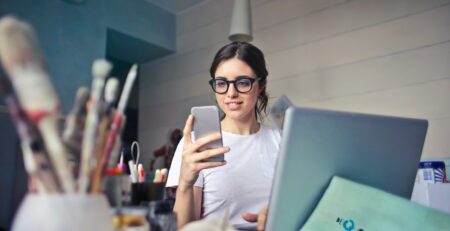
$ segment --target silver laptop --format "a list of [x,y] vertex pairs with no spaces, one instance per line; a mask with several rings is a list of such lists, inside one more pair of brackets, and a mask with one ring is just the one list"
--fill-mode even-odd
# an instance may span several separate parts
[[287,109],[280,152],[278,159],[270,201],[268,218],[266,226],[267,230],[280,230],[287,231],[300,229],[311,214],[334,175],[340,176],[356,182],[372,186],[408,199],[410,198],[429,122],[422,120],[383,116],[302,108],[292,108]]

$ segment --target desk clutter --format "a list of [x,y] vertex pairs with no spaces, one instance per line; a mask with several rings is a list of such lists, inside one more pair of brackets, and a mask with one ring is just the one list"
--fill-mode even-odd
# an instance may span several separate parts
[[30,192],[25,198],[14,219],[13,230],[91,230],[126,230],[129,226],[136,230],[148,230],[152,225],[156,231],[163,219],[168,230],[176,230],[176,220],[172,211],[173,202],[165,200],[165,181],[167,177],[167,169],[159,170],[158,174],[146,174],[142,165],[139,161],[140,156],[139,145],[136,141],[132,145],[132,159],[126,164],[120,152],[122,145],[121,138],[126,122],[125,110],[131,90],[137,76],[138,66],[134,64],[129,71],[122,91],[119,97],[119,81],[109,75],[113,65],[105,59],[95,60],[92,66],[92,88],[80,87],[77,92],[72,109],[64,119],[64,126],[60,126],[61,115],[59,99],[49,77],[44,58],[33,30],[30,25],[13,17],[7,16],[0,19],[0,61],[4,70],[0,73],[0,89],[18,134],[26,171],[29,177]]
[[450,214],[450,182],[446,173],[446,167],[445,162],[441,161],[421,161],[417,175],[411,200],[418,203],[441,211]]
[[72,109],[65,119],[63,128],[59,127],[60,111],[60,103],[46,69],[44,60],[31,27],[25,23],[11,17],[4,17],[0,23],[0,58],[8,79],[2,78],[2,91],[19,135],[26,169],[39,194],[56,193],[97,193],[101,191],[101,183],[105,170],[115,168],[121,145],[120,136],[125,125],[126,118],[124,112],[132,86],[137,74],[137,65],[133,65],[128,74],[117,108],[113,106],[116,100],[118,91],[118,81],[115,77],[106,80],[112,68],[112,64],[105,60],[95,60],[92,66],[92,73],[93,77],[91,89],[84,87],[79,88]]

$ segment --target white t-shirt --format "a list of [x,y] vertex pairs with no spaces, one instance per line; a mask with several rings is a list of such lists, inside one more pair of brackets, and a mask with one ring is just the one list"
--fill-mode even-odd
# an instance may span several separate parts
[[[217,218],[222,219],[228,209],[229,215],[229,220],[230,224],[239,229],[255,228],[257,224],[246,222],[242,217],[242,213],[247,212],[257,213],[263,208],[268,205],[275,165],[281,138],[279,130],[271,128],[262,124],[257,133],[250,135],[238,135],[223,131],[222,132],[223,145],[230,147],[230,152],[225,154],[226,165],[214,168],[206,169],[201,171],[195,185],[203,188],[202,218]],[[183,145],[183,138],[179,144],[174,155],[168,177],[166,187],[173,187],[178,185],[181,165]]]

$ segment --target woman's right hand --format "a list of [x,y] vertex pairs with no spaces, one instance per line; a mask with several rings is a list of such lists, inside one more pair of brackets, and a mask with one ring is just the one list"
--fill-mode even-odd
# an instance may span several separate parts
[[226,164],[226,162],[201,162],[204,160],[211,157],[226,153],[231,149],[228,147],[223,147],[205,150],[200,152],[199,149],[203,146],[213,141],[220,139],[221,135],[220,133],[214,134],[209,135],[196,140],[194,143],[192,142],[191,133],[194,121],[193,115],[189,115],[185,127],[183,131],[184,141],[184,146],[182,154],[182,159],[179,186],[192,187],[196,181],[198,177],[201,170],[214,167],[222,166]]

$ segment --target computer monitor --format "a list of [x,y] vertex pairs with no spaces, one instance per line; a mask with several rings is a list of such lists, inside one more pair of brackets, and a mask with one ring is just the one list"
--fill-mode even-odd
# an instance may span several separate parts
[[405,198],[410,199],[428,125],[428,121],[424,120],[324,110],[292,107],[287,110],[282,135],[282,141],[273,183],[266,226],[267,230],[299,230],[307,220],[322,196],[331,179],[335,175],[360,183],[375,187]]

